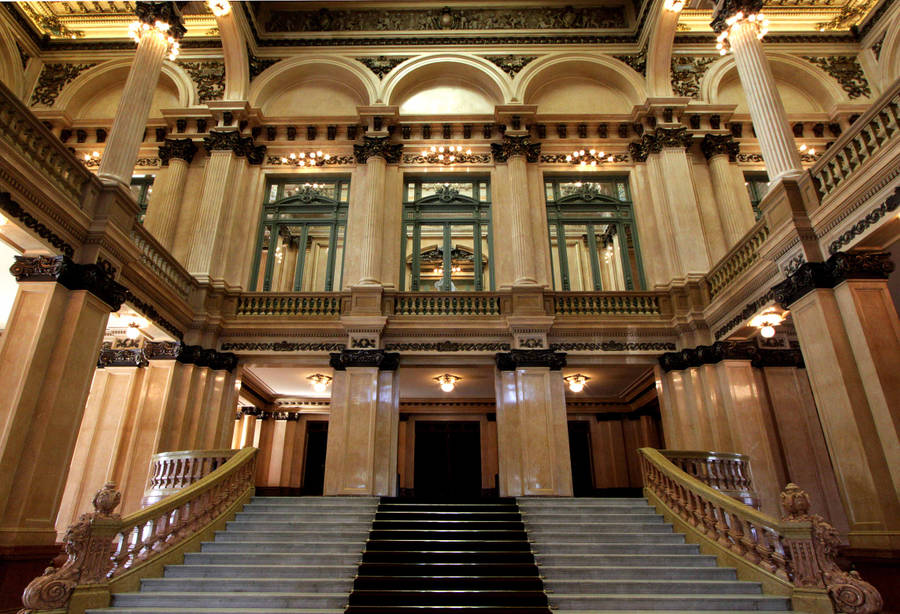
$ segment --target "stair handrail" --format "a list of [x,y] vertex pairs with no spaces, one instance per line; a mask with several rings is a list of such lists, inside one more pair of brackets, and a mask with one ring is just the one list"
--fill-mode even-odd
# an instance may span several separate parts
[[199,550],[200,543],[222,527],[254,493],[253,479],[257,449],[248,447],[241,450],[220,467],[192,485],[148,507],[123,517],[112,512],[122,499],[113,482],[107,482],[93,498],[94,511],[83,514],[67,530],[63,541],[68,558],[61,568],[49,568],[26,587],[22,599],[24,607],[18,614],[52,613],[57,614],[83,614],[86,609],[109,606],[111,593],[137,590],[141,578],[159,576],[166,564],[178,563],[185,552]]
[[781,520],[746,505],[712,488],[674,465],[658,449],[639,448],[645,493],[652,504],[706,551],[735,564],[743,578],[762,581],[763,587],[791,597],[795,609],[813,613],[877,614],[883,608],[883,600],[875,587],[861,579],[856,572],[843,572],[835,561],[840,540],[838,531],[820,515],[809,514],[810,502],[808,493],[790,482],[780,494],[784,516]]

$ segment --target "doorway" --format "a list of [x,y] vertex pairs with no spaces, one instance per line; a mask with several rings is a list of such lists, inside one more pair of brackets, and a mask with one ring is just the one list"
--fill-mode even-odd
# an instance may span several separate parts
[[594,494],[594,482],[591,449],[590,422],[581,420],[573,420],[568,422],[569,445],[573,484],[573,496],[590,496]]
[[302,494],[309,496],[323,496],[328,425],[328,421],[308,421],[307,426]]
[[443,421],[415,421],[414,492],[417,498],[448,500],[477,499],[481,494],[481,442],[479,422]]

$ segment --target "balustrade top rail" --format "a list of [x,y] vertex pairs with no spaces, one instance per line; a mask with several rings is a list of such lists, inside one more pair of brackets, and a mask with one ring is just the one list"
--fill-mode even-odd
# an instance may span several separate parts
[[149,231],[140,224],[135,224],[131,234],[132,240],[141,252],[140,261],[157,275],[166,285],[177,293],[183,300],[187,300],[196,282],[191,274],[153,237]]
[[339,293],[248,293],[241,295],[238,299],[236,310],[236,316],[295,316],[317,318],[338,318],[341,314],[343,294]]
[[76,157],[4,84],[0,82],[0,137],[27,159],[34,168],[39,169],[48,180],[70,198],[78,208],[82,208],[82,189],[85,184],[94,177]]
[[151,458],[149,483],[144,495],[142,507],[155,503],[165,497],[196,482],[217,469],[238,452],[231,448],[211,450],[191,450],[173,451],[158,453]]
[[680,469],[704,483],[758,510],[759,502],[753,487],[749,457],[742,454],[721,452],[682,450],[660,450],[661,454]]
[[835,142],[812,167],[811,172],[819,196],[823,200],[872,156],[894,140],[900,130],[900,81],[897,81],[874,102],[869,109],[854,122]]
[[710,289],[710,298],[713,298],[721,292],[758,259],[760,247],[764,244],[769,234],[769,230],[764,220],[760,220],[754,227],[750,229],[743,239],[736,244],[711,271],[707,277]]

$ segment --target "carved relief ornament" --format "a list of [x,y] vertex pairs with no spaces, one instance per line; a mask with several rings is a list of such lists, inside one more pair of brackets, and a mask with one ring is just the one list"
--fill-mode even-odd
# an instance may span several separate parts
[[735,162],[740,150],[739,145],[730,134],[714,135],[716,134],[706,134],[700,144],[701,150],[706,158],[708,160],[717,155],[728,155],[731,162]]
[[343,371],[350,367],[375,367],[380,370],[393,371],[397,369],[399,364],[399,354],[388,352],[382,349],[361,349],[357,350],[345,349],[338,353],[334,353],[330,354],[330,366],[337,371]]
[[508,352],[495,354],[495,360],[498,370],[503,371],[513,371],[520,368],[527,367],[547,367],[551,370],[560,370],[566,366],[566,353],[553,351],[548,349],[513,349]]
[[819,288],[833,288],[841,282],[851,279],[887,279],[894,268],[894,264],[890,259],[890,254],[883,252],[862,252],[858,253],[836,252],[825,262],[808,262],[803,264],[785,280],[773,287],[775,301],[785,309],[810,292]]
[[389,142],[390,137],[373,137],[363,136],[363,144],[354,144],[354,154],[358,163],[363,164],[371,157],[383,157],[387,163],[398,163],[401,158],[403,145]]
[[508,161],[510,157],[520,156],[524,156],[527,162],[533,163],[538,162],[540,156],[541,144],[531,142],[528,136],[504,136],[504,141],[501,143],[491,143],[491,150],[495,162],[503,163]]
[[189,138],[187,139],[166,139],[164,145],[159,148],[159,157],[162,162],[163,166],[168,166],[170,159],[174,158],[183,160],[190,164],[198,150],[197,145]]
[[241,136],[239,131],[235,130],[227,131],[211,131],[204,139],[204,146],[207,152],[229,150],[239,157],[246,157],[250,164],[261,164],[264,160],[267,147],[265,145],[255,146],[252,137],[245,137]]
[[127,289],[113,279],[113,271],[109,262],[90,264],[77,264],[66,256],[15,256],[15,262],[10,269],[10,273],[20,282],[49,281],[59,283],[70,290],[86,290],[106,303],[114,312],[118,310],[127,297]]

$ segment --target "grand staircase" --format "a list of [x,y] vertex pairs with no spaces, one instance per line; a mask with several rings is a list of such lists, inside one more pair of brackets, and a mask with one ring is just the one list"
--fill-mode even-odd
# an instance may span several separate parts
[[685,543],[683,535],[675,533],[643,498],[555,498],[551,499],[519,498],[518,501],[553,611],[587,614],[626,611],[632,613],[670,611],[738,614],[763,610],[790,610],[790,599],[763,595],[759,583],[738,581],[734,569],[717,567],[715,557],[700,555],[698,546]]

